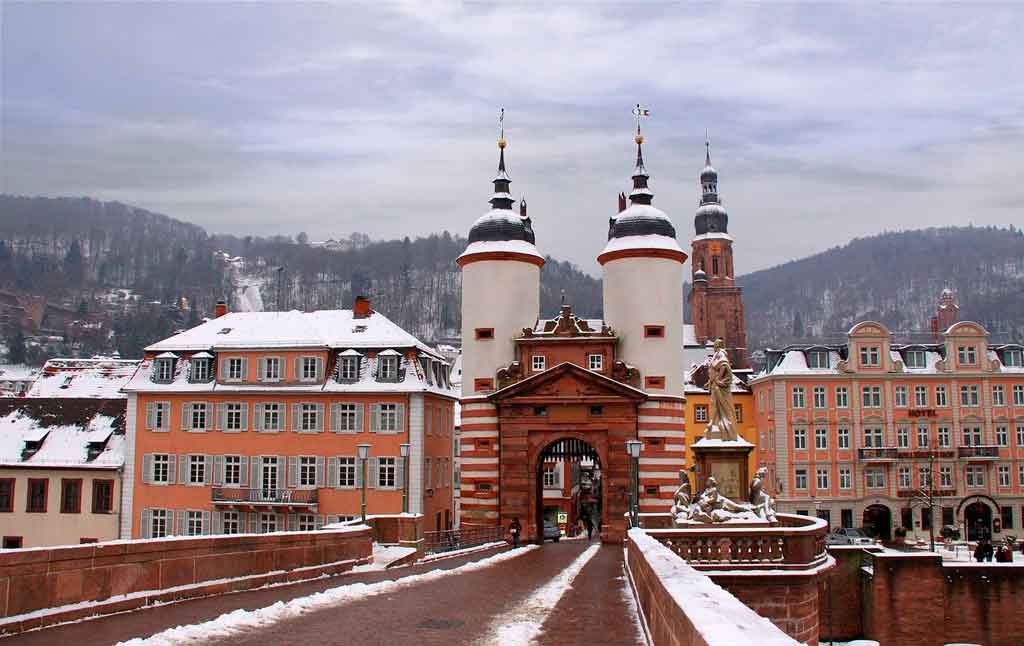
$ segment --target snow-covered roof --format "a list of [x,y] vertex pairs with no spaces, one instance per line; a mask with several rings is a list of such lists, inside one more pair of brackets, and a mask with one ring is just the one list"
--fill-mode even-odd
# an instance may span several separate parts
[[80,398],[121,399],[125,397],[121,390],[135,374],[140,362],[136,360],[98,359],[50,359],[44,366],[42,375],[36,380],[26,394],[27,398]]
[[224,350],[255,350],[281,348],[415,348],[433,356],[438,356],[434,351],[379,312],[373,312],[365,318],[354,318],[352,310],[323,310],[308,312],[292,311],[283,312],[231,312],[149,346],[146,352]]
[[707,233],[701,234],[694,236],[693,241],[703,240],[711,240],[715,239],[732,241],[734,239],[730,234],[721,232],[711,232]]
[[32,367],[22,364],[8,364],[0,366],[0,381],[27,381],[36,379],[42,371],[38,367]]
[[[203,351],[204,352],[199,352],[191,355],[191,359],[212,359],[215,357],[211,353]],[[170,354],[169,352],[164,354]]]
[[543,256],[538,251],[535,245],[524,240],[503,240],[501,241],[477,241],[469,244],[466,249],[458,258],[460,259],[474,254],[499,252],[520,254],[534,257],[543,260]]
[[[609,239],[600,255],[626,250],[661,250],[684,253],[675,238],[657,234],[627,236]],[[637,208],[637,204],[629,208]]]
[[[127,400],[93,399],[48,399],[43,400],[8,400],[0,403],[0,466],[28,466],[35,467],[116,469],[124,464],[124,419]],[[27,442],[42,442],[37,451],[23,458]],[[90,445],[96,449],[95,458],[89,459]]]

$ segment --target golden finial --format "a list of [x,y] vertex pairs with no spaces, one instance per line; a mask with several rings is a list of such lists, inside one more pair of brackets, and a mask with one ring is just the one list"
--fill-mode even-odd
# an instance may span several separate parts
[[644,117],[648,117],[650,113],[649,109],[644,108],[638,103],[632,111],[636,118],[636,134],[634,138],[636,144],[640,145],[644,142],[644,138],[641,132],[641,119]]
[[499,149],[505,149],[507,146],[507,141],[504,137],[503,121],[504,119],[504,108],[502,107],[499,113],[499,134],[498,145]]

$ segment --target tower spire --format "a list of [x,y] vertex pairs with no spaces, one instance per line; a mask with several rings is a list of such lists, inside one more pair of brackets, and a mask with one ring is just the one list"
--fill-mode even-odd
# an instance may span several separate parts
[[711,167],[710,152],[710,144],[708,131],[706,128],[705,137],[706,156],[705,165],[707,167]]
[[641,132],[641,119],[650,116],[649,109],[644,108],[638,103],[633,110],[636,121],[636,134],[634,138],[637,148],[636,164],[633,175],[633,189],[629,196],[631,203],[650,205],[654,194],[648,188],[649,175],[645,168],[642,155],[642,146],[644,138]]
[[493,181],[494,189],[494,193],[492,197],[489,201],[493,209],[500,209],[511,210],[513,200],[509,192],[510,180],[506,170],[505,159],[505,149],[507,146],[507,141],[504,136],[504,108],[501,108],[498,116],[499,126],[499,137],[497,143],[499,150],[499,159],[497,172]]

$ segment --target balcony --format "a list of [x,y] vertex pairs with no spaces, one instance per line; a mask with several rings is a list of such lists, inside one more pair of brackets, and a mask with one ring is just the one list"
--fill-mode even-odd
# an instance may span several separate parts
[[217,505],[256,507],[265,506],[275,506],[299,508],[316,506],[317,502],[317,491],[313,489],[268,489],[258,488],[254,489],[221,487],[214,487],[212,491],[212,502]]
[[858,449],[858,458],[862,461],[874,462],[885,461],[895,461],[898,456],[898,451],[896,447],[868,447]]
[[958,457],[962,459],[999,459],[999,447],[994,445],[971,445],[969,446],[958,446]]

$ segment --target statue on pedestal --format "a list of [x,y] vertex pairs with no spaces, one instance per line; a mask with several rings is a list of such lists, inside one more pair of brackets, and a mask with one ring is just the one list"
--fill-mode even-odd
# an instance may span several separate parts
[[689,476],[686,470],[681,470],[680,473],[681,484],[676,490],[673,497],[673,504],[670,511],[674,526],[691,519],[692,498],[692,494]]
[[760,467],[750,485],[750,503],[754,512],[757,516],[770,522],[776,522],[775,511],[775,500],[764,489],[764,484],[767,477],[767,471],[766,467]]
[[710,398],[710,420],[704,434],[704,438],[730,441],[739,439],[735,424],[735,412],[732,395],[733,374],[723,339],[716,339],[714,346],[714,353],[709,362],[707,371],[708,377],[707,387]]
[[708,523],[718,523],[733,520],[756,520],[757,516],[750,505],[745,503],[736,503],[718,492],[717,482],[713,476],[708,476],[705,489],[699,497],[692,514],[692,520]]

